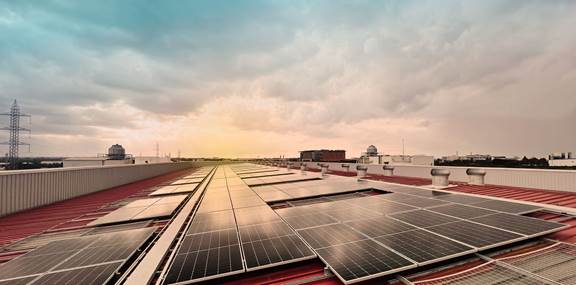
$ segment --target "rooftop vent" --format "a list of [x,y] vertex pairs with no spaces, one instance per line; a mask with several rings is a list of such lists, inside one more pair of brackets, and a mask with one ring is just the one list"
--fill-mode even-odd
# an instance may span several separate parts
[[126,153],[124,148],[119,144],[113,144],[108,150],[108,158],[111,160],[124,160],[126,157]]
[[469,184],[474,185],[483,185],[485,184],[484,180],[485,180],[486,171],[484,169],[470,168],[466,170],[466,174],[468,175],[469,179]]
[[449,184],[449,179],[450,171],[446,169],[443,169],[435,168],[431,170],[432,180],[432,184],[435,186],[448,186]]

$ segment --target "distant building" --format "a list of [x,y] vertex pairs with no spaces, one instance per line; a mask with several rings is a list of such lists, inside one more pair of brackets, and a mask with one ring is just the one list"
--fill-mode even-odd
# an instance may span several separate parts
[[332,150],[322,149],[320,150],[310,150],[300,151],[300,160],[303,161],[326,162],[338,162],[342,161],[346,159],[345,150]]
[[95,157],[79,157],[65,158],[63,161],[63,167],[85,167],[100,166],[117,165],[134,164],[135,162],[134,158],[130,155],[126,154],[125,150],[120,144],[115,144],[108,149],[108,153],[103,155],[99,155]]
[[571,167],[576,166],[576,158],[574,157],[572,152],[565,152],[561,153],[554,153],[549,155],[548,158],[548,162],[549,166],[554,167]]
[[377,149],[374,145],[370,145],[365,152],[363,152],[359,160],[359,163],[368,164],[379,164],[402,165],[434,165],[434,157],[425,155],[389,155],[379,154]]

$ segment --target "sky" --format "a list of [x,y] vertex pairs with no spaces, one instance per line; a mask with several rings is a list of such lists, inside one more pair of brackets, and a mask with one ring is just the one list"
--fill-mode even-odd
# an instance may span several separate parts
[[[154,155],[157,142],[161,152],[191,157],[238,157],[297,156],[299,149],[347,149],[347,157],[356,157],[372,143],[384,154],[401,154],[404,139],[406,154],[449,155],[453,154],[486,153],[498,155],[543,156],[553,152],[576,151],[576,1],[483,0],[479,1],[343,1],[339,0],[291,1],[226,1],[78,0],[12,1],[0,0],[0,111],[7,110],[14,99],[30,114],[32,134],[22,137],[32,144],[30,153],[23,147],[22,156],[92,156],[105,151],[110,144],[120,143],[133,155]],[[0,141],[7,140],[7,134],[2,133]]]

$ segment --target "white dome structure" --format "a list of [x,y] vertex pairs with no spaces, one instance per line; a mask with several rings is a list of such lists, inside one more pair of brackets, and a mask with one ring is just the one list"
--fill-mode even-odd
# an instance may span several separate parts
[[378,151],[376,147],[374,145],[370,145],[367,149],[366,154],[368,156],[376,156],[378,155]]

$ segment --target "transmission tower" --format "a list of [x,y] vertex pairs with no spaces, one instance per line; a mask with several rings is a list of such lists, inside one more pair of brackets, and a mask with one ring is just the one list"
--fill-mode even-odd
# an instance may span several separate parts
[[9,126],[0,128],[0,130],[4,130],[9,131],[9,142],[1,142],[0,144],[9,146],[8,155],[7,153],[8,163],[8,169],[16,169],[17,167],[19,152],[19,145],[25,145],[30,146],[30,143],[20,142],[20,132],[26,132],[30,133],[30,129],[20,127],[20,117],[31,117],[30,115],[22,113],[21,112],[16,100],[14,100],[9,113],[0,113],[1,116],[9,116]]

